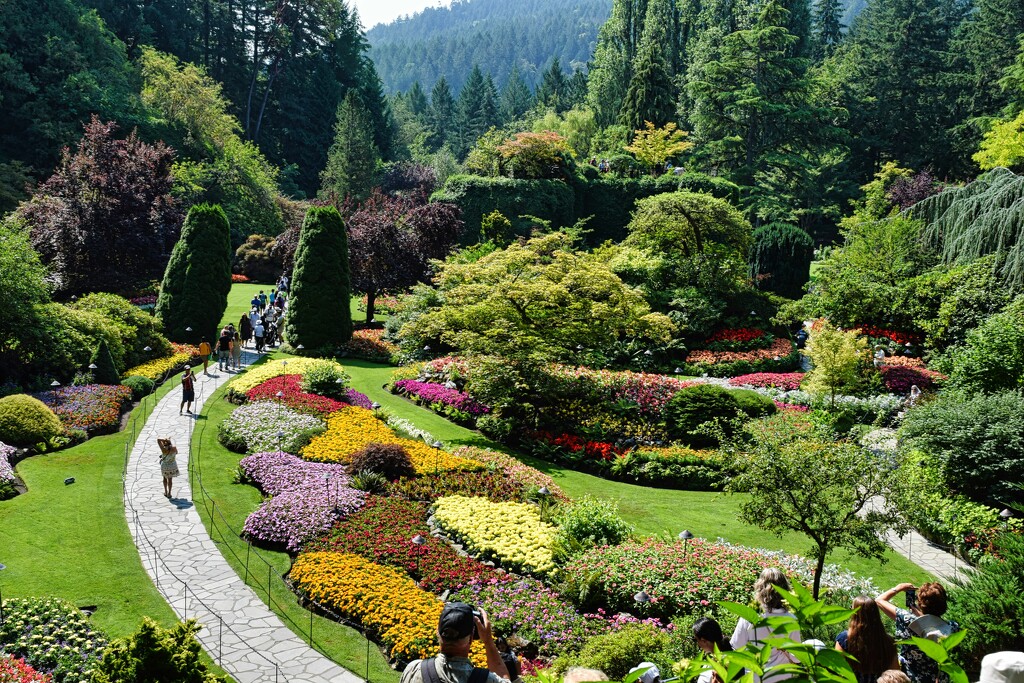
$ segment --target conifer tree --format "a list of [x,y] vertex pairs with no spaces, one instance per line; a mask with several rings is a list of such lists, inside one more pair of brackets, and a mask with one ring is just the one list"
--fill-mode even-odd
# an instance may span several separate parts
[[435,84],[431,92],[431,101],[429,113],[429,124],[434,133],[434,145],[439,148],[446,144],[453,145],[455,134],[455,111],[456,107],[450,86],[442,75]]
[[517,66],[513,66],[507,82],[501,93],[500,106],[501,118],[507,122],[516,120],[528,111],[533,104],[534,98],[528,86],[524,80]]
[[674,117],[675,101],[673,84],[663,52],[657,45],[652,42],[644,44],[638,57],[630,83],[622,107],[620,122],[631,130],[643,129],[645,122],[653,123],[658,128],[669,122]]
[[817,59],[821,60],[831,56],[842,40],[842,27],[841,20],[844,9],[841,0],[817,0],[814,15],[814,27],[813,31],[814,45],[814,55]]
[[230,227],[224,211],[217,205],[200,204],[192,207],[187,215],[180,237],[172,253],[165,272],[154,313],[161,321],[168,339],[177,342],[197,344],[204,338],[215,339],[217,330],[227,305],[227,299],[231,286],[231,267],[233,254],[230,245]]
[[611,15],[600,30],[588,81],[588,105],[595,113],[599,126],[612,125],[618,121],[624,99],[632,77],[632,63],[638,52],[643,22],[647,7],[647,0],[614,0]]
[[549,69],[545,72],[541,83],[537,90],[536,97],[537,101],[560,112],[568,110],[568,82],[560,65],[560,61],[556,56]]
[[329,206],[313,206],[307,213],[300,232],[295,260],[288,311],[285,317],[284,338],[294,350],[302,344],[306,353],[331,352],[349,341],[352,335],[351,302],[351,288],[347,238],[344,223],[336,208]]
[[753,244],[750,255],[750,274],[759,288],[775,292],[784,296],[796,299],[803,295],[802,289],[809,277],[809,268],[813,257],[814,241],[804,230],[786,223],[770,223],[755,230],[753,234]]
[[120,376],[108,346],[105,340],[101,338],[94,351],[90,360],[90,364],[97,366],[92,371],[93,382],[100,384],[113,385],[120,383]]
[[373,124],[360,94],[354,89],[350,89],[338,110],[335,131],[335,138],[329,153],[327,164],[322,174],[322,192],[327,195],[334,195],[341,199],[350,197],[359,201],[369,195],[380,156],[374,140]]
[[416,81],[409,90],[407,94],[407,102],[410,109],[418,118],[422,118],[426,116],[429,106],[426,95],[418,81]]
[[463,157],[475,141],[497,122],[497,108],[494,100],[493,85],[488,87],[486,78],[478,65],[474,66],[460,92],[456,108],[454,138],[450,135],[447,141],[453,145],[457,156]]

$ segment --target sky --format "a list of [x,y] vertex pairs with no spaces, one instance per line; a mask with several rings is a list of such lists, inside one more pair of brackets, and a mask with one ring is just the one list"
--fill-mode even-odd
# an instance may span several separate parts
[[450,4],[449,0],[349,0],[349,3],[357,9],[364,28],[368,30],[379,23],[387,23],[401,16],[413,14],[429,6],[446,6]]

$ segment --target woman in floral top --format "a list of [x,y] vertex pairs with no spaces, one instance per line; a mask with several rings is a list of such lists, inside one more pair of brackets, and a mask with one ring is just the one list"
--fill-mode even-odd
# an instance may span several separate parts
[[[910,624],[920,617],[927,614],[942,617],[947,608],[947,598],[945,590],[940,583],[924,583],[917,590],[916,605],[908,609],[900,608],[890,602],[897,593],[913,590],[915,585],[908,583],[903,583],[881,594],[876,600],[879,609],[895,621],[895,640],[907,640],[915,635],[910,628]],[[905,672],[913,683],[948,683],[948,676],[939,672],[938,664],[917,647],[913,645],[902,645],[899,659]],[[949,622],[952,632],[959,631],[959,625],[955,622]]]

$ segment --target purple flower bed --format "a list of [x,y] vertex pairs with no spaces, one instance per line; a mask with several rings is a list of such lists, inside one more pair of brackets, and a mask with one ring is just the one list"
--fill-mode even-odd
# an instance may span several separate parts
[[14,481],[15,479],[13,468],[10,463],[11,456],[13,456],[17,449],[0,441],[0,481]]
[[107,431],[116,431],[120,424],[121,412],[131,401],[131,389],[121,385],[90,384],[79,386],[69,386],[33,394],[38,399],[51,408],[66,429],[79,429],[91,434],[101,433]]
[[307,462],[287,453],[277,451],[257,453],[242,459],[240,465],[245,473],[266,493],[273,496],[262,503],[260,507],[247,518],[243,528],[243,535],[255,542],[272,546],[283,546],[289,551],[296,552],[308,541],[327,533],[337,520],[345,517],[359,509],[364,503],[365,494],[349,487],[344,466]]
[[467,393],[435,383],[427,383],[414,380],[399,380],[393,384],[396,389],[420,400],[432,404],[439,403],[463,412],[475,417],[490,412],[490,408],[476,401]]
[[351,405],[368,409],[372,409],[372,401],[364,394],[353,389],[348,389],[343,400]]

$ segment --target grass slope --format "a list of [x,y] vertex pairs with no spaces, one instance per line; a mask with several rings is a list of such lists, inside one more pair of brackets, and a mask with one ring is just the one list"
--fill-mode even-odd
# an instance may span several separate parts
[[[253,297],[262,291],[269,296],[270,292],[274,290],[274,286],[265,284],[237,283],[232,286],[229,294],[227,306],[221,321],[221,326],[232,323],[237,327],[241,316],[250,311],[250,303]],[[351,301],[351,311],[354,322],[365,322],[365,312],[360,310],[362,295],[354,295]],[[379,313],[375,315],[377,321],[384,322],[388,317]]]

